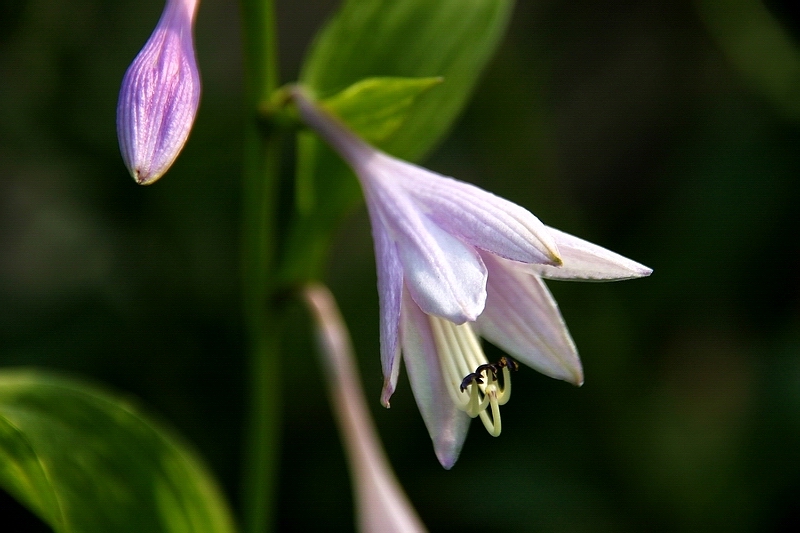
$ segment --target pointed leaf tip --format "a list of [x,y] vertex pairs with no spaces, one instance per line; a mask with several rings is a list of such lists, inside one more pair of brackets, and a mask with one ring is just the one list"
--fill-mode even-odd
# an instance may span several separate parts
[[364,140],[373,145],[380,147],[397,131],[410,116],[414,106],[420,96],[443,81],[443,77],[410,78],[388,77],[374,77],[359,81],[333,96],[320,103],[336,115]]

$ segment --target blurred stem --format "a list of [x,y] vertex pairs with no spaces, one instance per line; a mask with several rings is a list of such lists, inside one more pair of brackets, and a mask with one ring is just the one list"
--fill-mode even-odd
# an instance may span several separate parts
[[249,345],[249,405],[242,470],[242,530],[246,533],[263,533],[274,528],[274,500],[280,437],[280,380],[273,378],[280,357],[280,341],[282,321],[273,296],[276,289],[271,283],[275,272],[276,217],[281,145],[280,133],[276,128],[263,124],[259,116],[259,107],[278,86],[277,43],[273,2],[269,0],[241,0],[247,115],[244,150],[242,253],[244,311]]

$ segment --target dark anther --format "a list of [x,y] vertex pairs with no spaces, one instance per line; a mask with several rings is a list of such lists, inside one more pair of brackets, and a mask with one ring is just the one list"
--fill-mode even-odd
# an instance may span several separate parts
[[487,370],[491,372],[494,377],[496,378],[496,373],[497,369],[495,364],[487,363],[489,364],[483,364],[477,367],[475,371],[475,373],[480,375],[481,374],[487,371]]
[[462,381],[460,388],[461,392],[464,392],[468,386],[474,383],[483,384],[483,380],[481,377],[479,372],[475,372],[477,373],[472,373],[466,376]]
[[506,367],[511,371],[516,371],[519,369],[519,365],[517,362],[510,358],[503,356],[497,364],[498,369]]
[[487,372],[491,372],[493,379],[497,380],[498,378],[497,374],[502,368],[507,368],[511,371],[516,371],[519,367],[518,363],[510,358],[504,356],[496,363],[491,363],[483,364],[477,367],[474,373],[468,374],[461,382],[460,389],[463,393],[469,385],[474,383],[483,384],[482,374],[488,376]]

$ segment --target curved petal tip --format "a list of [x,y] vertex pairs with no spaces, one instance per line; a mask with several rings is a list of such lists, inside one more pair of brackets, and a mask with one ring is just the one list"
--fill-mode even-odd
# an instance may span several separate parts
[[390,403],[389,401],[394,392],[395,387],[391,379],[385,379],[381,395],[380,403],[386,408],[390,408]]

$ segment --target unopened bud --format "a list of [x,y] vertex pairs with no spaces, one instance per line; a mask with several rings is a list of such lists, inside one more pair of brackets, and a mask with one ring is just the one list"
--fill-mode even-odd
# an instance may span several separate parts
[[121,152],[126,166],[137,183],[147,185],[156,181],[167,171],[179,154],[189,135],[198,109],[201,87],[199,71],[196,64],[193,37],[193,25],[199,0],[168,0],[163,13],[153,33],[125,74],[117,107],[117,129]]

